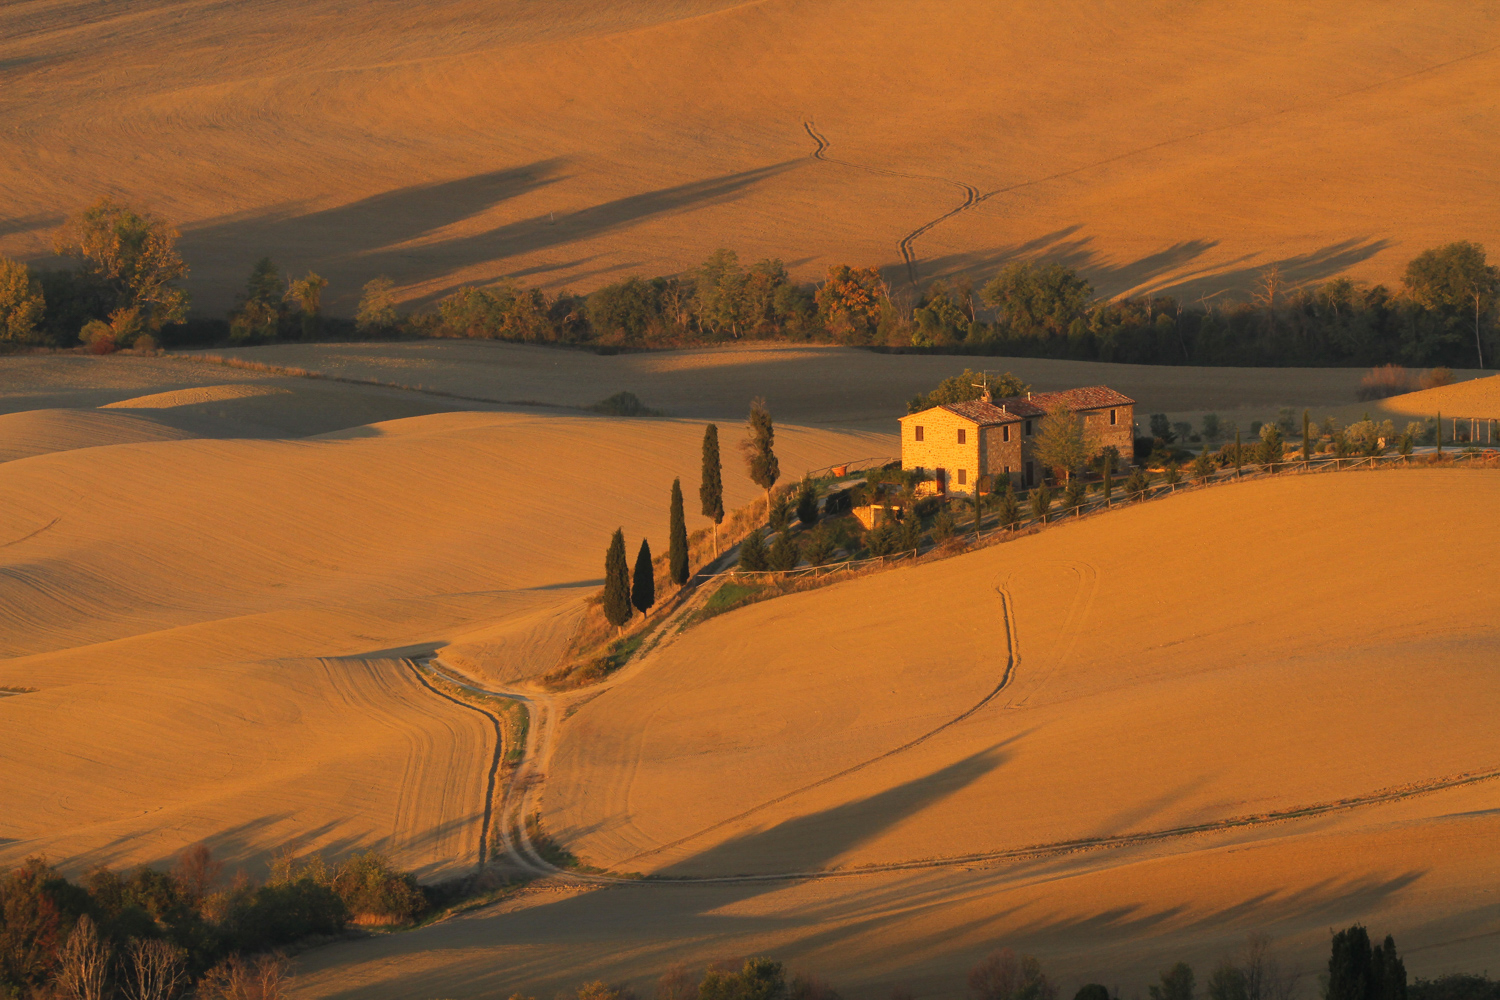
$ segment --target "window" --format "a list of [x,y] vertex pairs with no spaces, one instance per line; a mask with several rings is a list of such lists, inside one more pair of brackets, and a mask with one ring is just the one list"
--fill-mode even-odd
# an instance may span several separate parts
[[1011,472],[1011,467],[1008,465],[1004,465],[1004,473],[1008,476]]
[[924,428],[921,424],[914,427],[914,440],[918,442],[924,441]]
[[1002,425],[1002,442],[1010,442],[1010,429],[1009,425]]
[[1032,434],[1032,421],[1027,419],[1024,423],[1024,427],[1023,436],[1029,436]]
[[1117,411],[1113,409],[1109,410],[1109,423],[1113,425],[1117,424]]
[[[966,444],[966,429],[957,429],[957,444]],[[960,478],[959,482],[963,482],[962,478]]]
[[960,485],[966,485],[967,479],[966,480],[967,469],[956,469],[957,483]]

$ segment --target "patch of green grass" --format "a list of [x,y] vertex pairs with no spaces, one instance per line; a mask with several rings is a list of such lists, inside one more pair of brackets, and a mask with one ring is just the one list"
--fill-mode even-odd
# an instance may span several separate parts
[[728,582],[722,585],[706,602],[704,610],[708,615],[720,614],[750,602],[750,600],[767,589],[764,584]]

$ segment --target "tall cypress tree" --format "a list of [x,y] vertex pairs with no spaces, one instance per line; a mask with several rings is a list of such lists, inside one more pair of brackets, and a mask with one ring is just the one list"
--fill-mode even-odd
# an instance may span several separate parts
[[702,467],[700,491],[701,514],[713,522],[714,552],[718,556],[717,528],[724,518],[722,473],[717,426],[711,422],[706,427],[702,444]]
[[1370,979],[1372,962],[1371,949],[1367,931],[1363,926],[1355,925],[1337,933],[1332,941],[1328,972],[1327,1000],[1371,1000],[1372,986]]
[[1235,463],[1236,477],[1240,477],[1243,461],[1241,446],[1241,437],[1240,432],[1236,429],[1234,460]]
[[685,523],[684,502],[679,479],[674,479],[671,494],[669,522],[669,548],[668,559],[670,580],[677,586],[683,586],[687,581],[689,572],[688,541]]
[[1310,431],[1310,414],[1308,409],[1304,409],[1302,427],[1302,458],[1305,462],[1309,460],[1311,456]]
[[611,540],[606,557],[603,602],[603,609],[606,619],[619,629],[632,618],[630,578],[622,529],[617,529]]
[[1436,427],[1436,455],[1441,458],[1443,441],[1441,412],[1437,410]]
[[654,575],[651,552],[648,541],[643,538],[636,560],[629,602],[645,616],[655,602]]
[[771,415],[763,398],[757,397],[752,401],[747,423],[747,435],[741,446],[744,453],[750,478],[765,490],[768,518],[771,507],[771,490],[779,477],[779,461],[774,452],[774,427]]

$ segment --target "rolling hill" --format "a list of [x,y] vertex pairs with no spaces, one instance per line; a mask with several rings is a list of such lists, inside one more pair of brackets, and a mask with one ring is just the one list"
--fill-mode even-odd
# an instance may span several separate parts
[[583,291],[628,273],[675,273],[728,243],[748,259],[780,255],[806,281],[832,263],[880,264],[898,284],[958,272],[981,277],[1017,255],[1079,265],[1104,294],[1165,288],[1189,300],[1225,289],[1247,292],[1262,266],[1275,262],[1294,283],[1342,273],[1391,283],[1417,251],[1456,238],[1484,239],[1498,228],[1486,167],[1500,132],[1488,83],[1500,58],[1500,20],[1491,8],[1445,0],[1350,9],[1336,1],[1297,5],[1079,0],[1037,6],[958,0],[705,0],[369,3],[355,16],[334,0],[84,5],[73,0],[36,0],[0,10],[0,189],[7,202],[0,253],[43,257],[60,218],[105,193],[122,196],[181,222],[196,302],[211,313],[226,308],[258,256],[331,277],[330,302],[347,313],[363,281],[386,272],[415,300],[503,276]]

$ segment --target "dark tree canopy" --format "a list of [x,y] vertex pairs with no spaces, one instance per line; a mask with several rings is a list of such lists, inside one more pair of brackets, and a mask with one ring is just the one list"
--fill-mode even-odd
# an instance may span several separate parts
[[655,602],[655,589],[651,550],[648,541],[643,538],[635,563],[630,599],[632,605],[644,615],[648,612]]
[[1092,286],[1073,269],[1059,264],[1040,265],[1030,261],[1019,261],[1008,265],[984,286],[981,294],[985,303],[996,310],[997,316],[1014,334],[1045,338],[1066,335],[1075,320],[1081,319],[1093,295]]
[[945,379],[931,392],[915,396],[907,403],[907,413],[911,414],[940,405],[967,401],[982,398],[986,384],[995,399],[1023,395],[1031,387],[1009,372],[993,375],[983,372],[976,372],[966,367],[962,373]]
[[1425,251],[1409,263],[1402,280],[1409,294],[1418,302],[1428,308],[1458,313],[1466,313],[1474,309],[1476,294],[1480,299],[1481,311],[1487,309],[1500,285],[1500,267],[1487,264],[1485,248],[1477,243],[1461,241]]
[[628,622],[632,616],[631,603],[630,571],[628,567],[622,528],[613,533],[606,557],[603,602],[603,609],[606,619],[617,628]]
[[758,397],[752,401],[747,423],[747,434],[742,445],[750,478],[767,492],[768,512],[770,500],[769,494],[780,475],[779,462],[774,452],[774,427],[771,415],[763,398]]
[[669,519],[669,551],[668,555],[669,577],[675,585],[682,586],[687,582],[689,567],[688,538],[685,523],[684,502],[679,478],[674,480],[671,493]]
[[702,466],[700,492],[700,505],[702,515],[713,521],[715,525],[722,523],[724,516],[722,473],[717,426],[711,423],[706,426],[702,444]]

